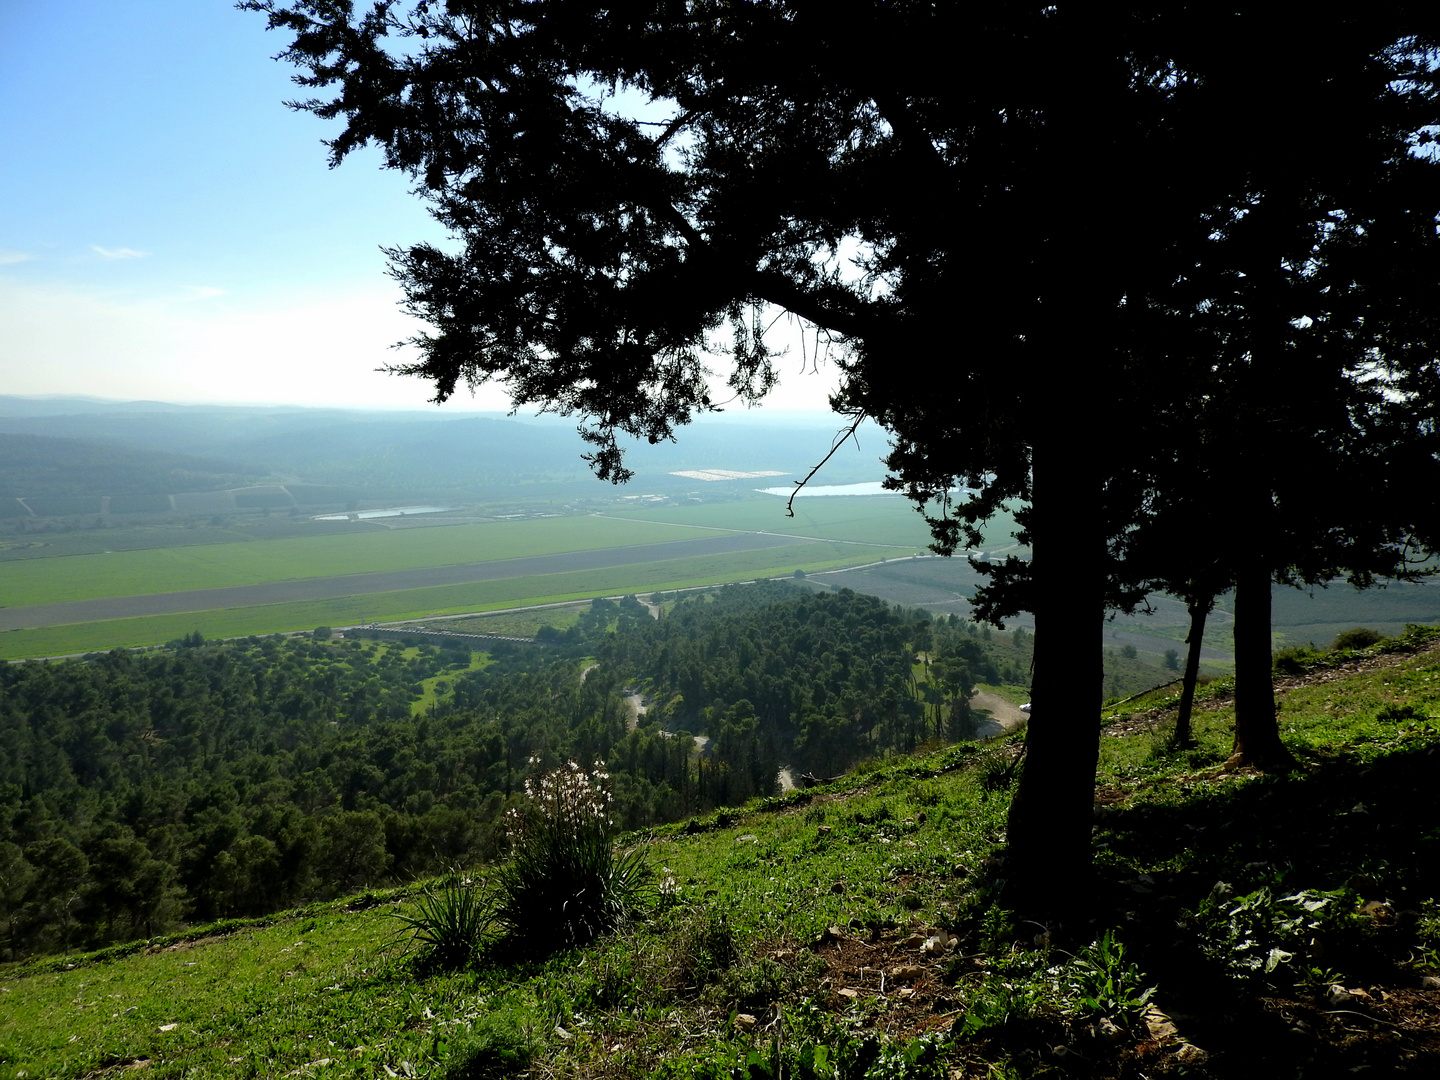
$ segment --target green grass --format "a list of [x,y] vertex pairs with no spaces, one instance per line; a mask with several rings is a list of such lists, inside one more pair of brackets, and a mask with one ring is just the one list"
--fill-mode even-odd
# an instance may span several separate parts
[[[784,515],[785,500],[777,497],[690,506],[647,506],[629,510],[606,511],[606,517],[653,521],[706,527],[762,531],[893,546],[911,545],[912,553],[925,551],[931,539],[928,528],[911,503],[899,496],[889,497],[816,497],[795,499],[793,519]],[[1012,544],[1013,521],[1006,515],[997,516],[987,531],[987,542],[996,547]]]
[[[1440,746],[1440,654],[1431,650],[1391,666],[1284,691],[1281,723],[1304,768],[1289,777],[1221,773],[1232,718],[1222,683],[1204,690],[1196,720],[1200,749],[1174,752],[1137,720],[1166,699],[1136,703],[1103,740],[1098,781],[1109,808],[1098,829],[1101,921],[1056,938],[989,905],[981,875],[1003,832],[1008,793],[984,786],[1005,748],[961,748],[875,764],[827,788],[764,801],[633,837],[669,886],[642,925],[544,962],[491,960],[451,974],[397,949],[394,912],[415,912],[415,890],[323,905],[250,923],[196,930],[192,940],[0,967],[0,1080],[42,1076],[73,1080],[144,1063],[147,1078],[440,1076],[461,1062],[540,1056],[550,1075],[578,1077],[775,1075],[755,1065],[783,1057],[786,1075],[806,1075],[800,1063],[869,1053],[874,1077],[1050,1075],[1051,1046],[1065,1046],[1096,1076],[1152,1074],[1140,1009],[1149,995],[1207,1055],[1186,1076],[1249,1075],[1293,1061],[1369,1062],[1376,1075],[1433,1075],[1433,1058],[1401,1056],[1426,1029],[1423,1012],[1400,1016],[1395,992],[1435,969],[1440,927],[1433,890],[1437,820],[1426,781]],[[1252,898],[1247,909],[1277,920],[1289,891],[1319,905],[1330,947],[1317,961],[1309,942],[1277,921],[1289,957],[1267,981],[1203,950],[1226,932],[1208,896],[1217,880]],[[1293,1024],[1286,1017],[1312,1014],[1328,978],[1371,991],[1362,1011],[1386,1022]],[[940,926],[961,938],[955,953],[933,960],[902,944],[904,935]],[[1425,916],[1410,923],[1364,917],[1361,902],[1393,895]],[[908,1008],[891,965],[899,958],[921,965],[920,1008]],[[1087,1032],[1100,1017],[1122,1027],[1113,1043]],[[848,943],[849,962],[829,942],[836,929]],[[1264,1028],[1272,1040],[1257,1048],[1252,1032]]]
[[786,577],[799,567],[807,572],[853,564],[856,550],[846,545],[813,544],[639,564],[620,567],[342,597],[332,599],[121,619],[6,632],[0,635],[0,659],[61,655],[165,643],[197,629],[207,638],[223,638],[312,629],[318,625],[341,626],[374,621],[396,621],[525,605],[569,601],[609,595],[679,589],[763,577]]
[[0,591],[11,606],[213,588],[490,561],[697,538],[706,534],[694,530],[635,524],[591,517],[574,517],[286,539],[262,543],[239,543],[142,550],[0,563]]
[[[281,1076],[303,1067],[314,1076],[428,1075],[489,1017],[501,1012],[538,1030],[551,1051],[594,1066],[608,1058],[618,1070],[650,1066],[682,1049],[648,1025],[661,1018],[691,1014],[696,997],[738,1007],[790,976],[751,954],[762,941],[798,946],[834,923],[907,924],[933,916],[953,889],[955,862],[976,859],[998,829],[1004,809],[962,774],[917,779],[903,772],[881,770],[867,775],[866,791],[831,809],[778,799],[708,822],[711,827],[694,837],[675,826],[661,831],[645,848],[653,867],[668,868],[677,888],[674,904],[622,939],[604,939],[582,957],[565,952],[549,963],[488,967],[452,975],[423,968],[400,954],[392,911],[414,911],[414,898],[388,895],[359,911],[342,902],[127,956],[40,961],[0,969],[0,1079],[19,1075],[73,1078],[144,1059],[151,1078]],[[697,925],[730,937],[736,953],[708,960],[690,954]],[[932,903],[916,909],[895,881],[924,881],[936,891]],[[657,983],[678,979],[696,990],[667,991]],[[564,1040],[554,1033],[558,1023],[572,1035]]]
[[479,652],[472,652],[468,667],[454,667],[437,675],[421,680],[423,694],[411,704],[412,715],[422,715],[435,705],[437,698],[437,684],[444,682],[448,684],[464,672],[484,669],[491,661],[487,653]]

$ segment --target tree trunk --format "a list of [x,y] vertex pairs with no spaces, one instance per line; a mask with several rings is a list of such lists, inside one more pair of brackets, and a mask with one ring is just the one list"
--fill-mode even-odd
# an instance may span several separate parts
[[1194,743],[1191,725],[1191,718],[1200,662],[1204,628],[1214,602],[1213,598],[1205,601],[1191,600],[1186,603],[1190,619],[1190,626],[1186,641],[1188,648],[1175,730],[1175,740],[1178,746],[1192,747]]
[[[1033,915],[1074,915],[1087,890],[1091,869],[1094,781],[1099,745],[1098,706],[1104,676],[1099,635],[1103,596],[1103,537],[1096,537],[1095,552],[1081,545],[1096,531],[1074,526],[1095,512],[1098,473],[1087,468],[1080,423],[1058,423],[1038,437],[1034,450],[1033,609],[1036,621],[1031,716],[1027,729],[1026,758],[1009,812],[1002,898],[1008,906]],[[1076,580],[1094,583],[1093,595],[1075,590]],[[1057,397],[1073,404],[1073,415],[1086,415],[1073,398]]]
[[1280,740],[1273,686],[1271,640],[1271,574],[1263,556],[1244,560],[1236,576],[1234,634],[1236,665],[1235,697],[1236,719],[1233,749],[1228,764],[1234,767],[1246,765],[1265,770],[1285,770],[1293,765],[1293,759]]

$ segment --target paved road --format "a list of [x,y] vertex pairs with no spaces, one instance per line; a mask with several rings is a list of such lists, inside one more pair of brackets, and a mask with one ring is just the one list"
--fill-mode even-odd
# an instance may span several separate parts
[[641,563],[796,545],[806,540],[767,533],[732,533],[716,537],[410,570],[307,579],[243,586],[0,608],[0,631],[43,627],[142,616],[170,614],[312,600],[488,581],[545,574],[604,569]]

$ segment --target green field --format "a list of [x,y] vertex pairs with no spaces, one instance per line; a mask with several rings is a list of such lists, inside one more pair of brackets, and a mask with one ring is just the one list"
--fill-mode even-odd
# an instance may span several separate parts
[[[512,559],[701,538],[723,530],[764,532],[816,538],[815,543],[614,567],[306,601],[118,619],[0,633],[0,660],[163,643],[197,630],[210,639],[476,611],[597,596],[671,589],[824,570],[922,552],[929,538],[924,520],[901,498],[809,498],[796,501],[796,517],[787,518],[780,498],[760,497],[749,500],[676,507],[648,505],[608,513],[418,528],[327,531],[322,535],[189,545],[182,530],[170,537],[181,545],[0,561],[0,603],[17,606],[208,589]],[[997,539],[1008,540],[1009,521],[997,530]]]
[[[163,643],[197,630],[208,638],[244,636],[377,621],[391,621],[619,594],[668,590],[763,577],[791,576],[797,568],[809,572],[855,564],[857,549],[851,545],[817,543],[790,547],[661,561],[609,568],[513,578],[457,585],[361,595],[290,604],[277,604],[16,630],[0,634],[0,660],[59,655]],[[863,557],[897,557],[908,553],[906,549],[862,548]]]
[[706,534],[693,529],[593,517],[567,517],[250,542],[127,551],[0,563],[0,594],[6,607],[201,589],[482,562],[697,538]]
[[[703,527],[769,532],[884,545],[912,545],[912,553],[926,550],[932,538],[923,517],[908,500],[897,495],[889,497],[864,496],[805,497],[794,500],[794,518],[786,517],[783,497],[762,497],[747,501],[680,506],[647,506],[606,512],[607,517]],[[1009,515],[998,515],[986,531],[986,545],[995,549],[1012,546],[1015,526]]]

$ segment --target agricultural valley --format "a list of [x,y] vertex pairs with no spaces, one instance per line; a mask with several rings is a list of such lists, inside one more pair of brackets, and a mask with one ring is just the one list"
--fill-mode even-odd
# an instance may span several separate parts
[[[760,489],[794,487],[831,448],[832,429],[800,419],[780,430],[722,417],[671,445],[633,447],[631,483],[615,488],[590,478],[572,428],[542,419],[199,407],[0,397],[0,786],[0,1080],[273,1076],[815,1078],[1437,1075],[1440,1071],[1440,807],[1430,794],[1440,743],[1440,596],[1432,583],[1274,591],[1275,685],[1292,771],[1263,773],[1228,763],[1235,719],[1230,597],[1221,597],[1207,625],[1192,738],[1174,730],[1188,613],[1170,596],[1106,623],[1093,886],[1054,924],[1025,923],[998,903],[1007,809],[1023,759],[1035,625],[1023,613],[1000,629],[972,621],[969,601],[983,576],[965,559],[930,555],[925,520],[899,495],[823,495],[824,489],[880,480],[881,432],[865,428],[792,502]],[[573,892],[526,879],[527,858],[558,849],[606,882],[600,907],[580,869]],[[975,561],[1026,556],[1000,514]]]

